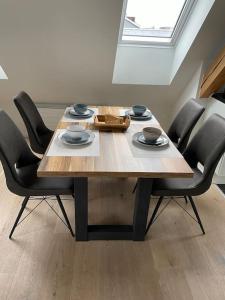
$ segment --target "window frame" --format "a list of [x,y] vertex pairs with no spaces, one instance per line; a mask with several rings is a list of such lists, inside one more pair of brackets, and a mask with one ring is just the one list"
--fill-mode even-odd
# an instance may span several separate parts
[[171,47],[175,45],[181,33],[190,14],[193,8],[197,1],[198,0],[186,0],[177,20],[176,25],[175,23],[174,29],[170,38],[158,37],[144,37],[138,36],[135,40],[133,36],[130,36],[130,39],[124,40],[123,37],[123,32],[125,20],[127,6],[128,0],[124,0],[123,2],[123,6],[122,10],[120,27],[119,34],[119,44],[122,45],[131,45],[160,46],[164,46]]

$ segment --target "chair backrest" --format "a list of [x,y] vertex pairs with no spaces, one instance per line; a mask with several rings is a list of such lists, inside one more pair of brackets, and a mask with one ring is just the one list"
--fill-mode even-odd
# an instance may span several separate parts
[[177,144],[177,149],[182,153],[185,149],[187,145],[190,135],[194,127],[204,111],[204,107],[198,103],[193,99],[190,99],[181,109],[176,116],[170,127],[168,131],[168,135],[171,140],[175,143]]
[[184,157],[190,166],[190,167],[194,169],[198,169],[198,164],[200,163],[204,169],[203,170],[202,175],[197,179],[199,180],[196,184],[196,188],[200,190],[201,193],[205,192],[209,188],[211,184],[214,173],[218,163],[222,156],[225,151],[225,119],[217,114],[214,114],[210,117],[209,117],[190,142],[187,147],[183,154]]
[[42,153],[45,151],[41,136],[48,132],[49,130],[45,125],[41,116],[37,108],[32,100],[28,94],[23,91],[22,91],[14,98],[14,102],[23,120],[27,130],[31,146],[31,147],[34,151],[38,153]]
[[12,192],[19,195],[24,195],[23,189],[25,189],[27,183],[24,179],[28,169],[32,165],[36,167],[40,159],[33,154],[21,133],[14,123],[4,111],[0,111],[0,158],[2,163],[6,178],[6,182],[9,189]]

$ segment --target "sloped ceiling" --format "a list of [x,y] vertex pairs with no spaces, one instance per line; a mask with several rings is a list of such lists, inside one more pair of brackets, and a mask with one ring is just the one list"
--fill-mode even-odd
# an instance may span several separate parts
[[122,0],[15,0],[1,0],[0,5],[0,63],[10,79],[0,81],[0,107],[6,110],[15,120],[19,119],[11,98],[22,89],[30,93],[36,101],[41,102],[65,103],[79,101],[96,104],[129,105],[136,103],[147,104],[157,116],[163,125],[168,125],[174,103],[191,77],[196,67],[196,61],[208,59],[211,54],[218,46],[224,38],[225,18],[221,18],[225,8],[225,1],[217,0],[203,27],[171,86],[166,87],[160,86],[146,86],[112,85],[112,79],[122,7]]

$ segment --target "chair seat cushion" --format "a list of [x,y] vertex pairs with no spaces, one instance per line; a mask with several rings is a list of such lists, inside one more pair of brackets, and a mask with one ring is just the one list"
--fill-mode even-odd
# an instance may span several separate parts
[[41,178],[36,178],[36,179],[33,183],[28,186],[29,190],[32,195],[60,195],[72,195],[73,191],[73,180],[72,178],[60,177],[39,177]]
[[18,191],[19,194],[23,193],[24,196],[28,195],[32,196],[51,195],[72,195],[73,191],[73,178],[61,177],[37,177],[37,171],[39,164],[39,162],[21,167],[17,169],[18,176],[20,179],[20,185],[25,189]]
[[195,187],[201,182],[202,178],[202,173],[197,169],[194,170],[194,176],[191,178],[184,178],[164,179],[156,179],[153,181],[153,185],[152,194],[158,196],[175,196],[192,195],[196,195],[199,193],[197,188]]

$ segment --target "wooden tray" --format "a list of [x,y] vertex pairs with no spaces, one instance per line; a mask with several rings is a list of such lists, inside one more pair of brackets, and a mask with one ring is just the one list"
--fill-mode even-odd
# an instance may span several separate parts
[[94,119],[94,126],[99,129],[108,131],[113,130],[125,131],[130,125],[130,117],[128,116],[122,116],[104,115],[96,115]]

